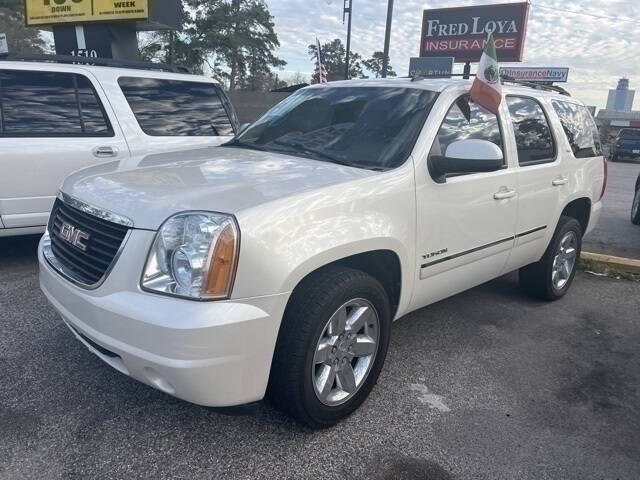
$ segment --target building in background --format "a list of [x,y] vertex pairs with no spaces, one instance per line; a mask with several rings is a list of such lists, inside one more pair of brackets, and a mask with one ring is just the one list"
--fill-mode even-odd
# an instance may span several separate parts
[[635,95],[635,90],[630,89],[630,80],[622,77],[619,81],[616,89],[609,90],[607,105],[606,109],[600,109],[596,117],[596,123],[599,129],[605,152],[608,152],[609,145],[613,142],[621,128],[635,128],[640,129],[640,111],[633,111],[633,103]]
[[635,94],[635,90],[631,90],[629,87],[629,79],[625,78],[621,78],[618,82],[618,88],[609,90],[606,110],[630,112],[632,108]]

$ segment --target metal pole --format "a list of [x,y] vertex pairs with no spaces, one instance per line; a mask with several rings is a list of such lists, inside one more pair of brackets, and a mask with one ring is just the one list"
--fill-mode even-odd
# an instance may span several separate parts
[[469,79],[470,77],[471,70],[471,66],[470,62],[466,62],[464,66],[463,75],[463,79]]
[[387,20],[385,37],[384,52],[382,72],[382,78],[386,78],[389,62],[390,37],[391,33],[394,0],[388,0],[388,5]]
[[347,0],[345,0],[345,6],[347,1],[349,4],[349,8],[345,7],[345,12],[349,13],[347,36],[346,56],[345,63],[345,79],[349,81],[350,59],[351,37],[352,15],[352,4],[353,0]]

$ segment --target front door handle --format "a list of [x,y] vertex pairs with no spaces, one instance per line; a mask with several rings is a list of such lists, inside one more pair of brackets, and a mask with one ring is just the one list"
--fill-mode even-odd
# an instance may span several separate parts
[[568,178],[563,176],[561,176],[556,178],[552,181],[552,185],[555,186],[562,186],[567,184],[568,182]]
[[506,199],[513,198],[516,194],[517,193],[515,189],[511,189],[506,187],[502,187],[499,191],[494,194],[494,199],[497,200],[502,200]]
[[103,146],[101,147],[97,147],[93,149],[93,155],[98,158],[106,158],[115,157],[118,155],[118,151],[116,148],[108,146]]

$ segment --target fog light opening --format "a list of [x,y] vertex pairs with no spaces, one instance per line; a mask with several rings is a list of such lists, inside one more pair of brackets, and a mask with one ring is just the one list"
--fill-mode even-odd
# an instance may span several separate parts
[[173,395],[175,394],[175,390],[173,386],[163,377],[151,367],[144,367],[144,371],[145,375],[149,382],[153,385],[158,389],[168,394]]

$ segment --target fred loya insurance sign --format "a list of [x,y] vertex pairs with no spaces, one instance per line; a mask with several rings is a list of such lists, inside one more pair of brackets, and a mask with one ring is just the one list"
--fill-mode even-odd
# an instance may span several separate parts
[[512,3],[506,4],[424,10],[420,52],[420,57],[431,57],[454,56],[456,62],[475,62],[479,61],[489,33],[494,34],[499,62],[517,62],[522,60],[529,9],[529,3]]

